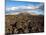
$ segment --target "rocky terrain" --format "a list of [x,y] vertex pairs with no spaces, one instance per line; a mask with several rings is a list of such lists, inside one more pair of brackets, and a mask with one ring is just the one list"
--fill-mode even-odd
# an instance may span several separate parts
[[14,34],[22,34],[29,33],[33,33],[44,32],[44,16],[42,15],[31,15],[27,13],[25,14],[26,13],[21,13],[17,15],[6,15],[5,18],[5,31],[8,35],[8,33],[11,34],[9,33]]

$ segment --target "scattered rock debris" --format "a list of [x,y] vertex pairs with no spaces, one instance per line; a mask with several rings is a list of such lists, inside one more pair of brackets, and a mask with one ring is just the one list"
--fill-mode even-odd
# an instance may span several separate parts
[[44,32],[44,16],[42,15],[38,15],[34,16],[29,14],[24,14],[22,13],[18,15],[8,15],[4,16],[7,18],[5,20],[7,21],[5,23],[6,33],[17,34],[29,33],[33,33]]

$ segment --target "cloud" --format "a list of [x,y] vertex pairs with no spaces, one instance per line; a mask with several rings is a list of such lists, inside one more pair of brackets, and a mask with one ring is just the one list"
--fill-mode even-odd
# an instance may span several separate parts
[[16,8],[17,7],[12,7],[11,10],[15,10]]
[[31,13],[31,10],[35,10],[39,7],[35,6],[37,7],[33,6],[18,6],[14,7],[6,8],[6,12],[7,16],[9,14],[18,14],[20,12],[27,12]]
[[18,9],[18,7],[12,7],[9,9],[14,10]]
[[38,9],[44,10],[44,3],[42,3],[38,5],[39,8]]
[[[38,6],[16,6],[8,8],[6,8],[6,14],[12,14],[10,15],[15,14],[19,14],[19,12],[28,12],[34,14],[43,14],[41,10],[40,9],[42,9],[42,5],[40,5]],[[39,7],[41,6],[41,8]]]
[[6,8],[6,11],[10,11],[10,8]]
[[40,7],[39,5],[39,10],[40,8],[43,12],[44,10],[44,5],[43,3]]
[[6,11],[10,11],[13,10],[13,11],[19,8],[17,7],[9,7],[11,8],[6,8]]
[[14,10],[12,11],[16,10],[14,11],[18,10],[29,9],[34,10],[38,8],[36,5],[36,7],[34,6],[18,6],[14,7],[6,8],[6,11]]

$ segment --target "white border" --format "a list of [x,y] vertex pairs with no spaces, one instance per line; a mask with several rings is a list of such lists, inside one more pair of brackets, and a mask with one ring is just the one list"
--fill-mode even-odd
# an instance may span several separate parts
[[5,16],[4,18],[5,14],[5,10],[4,12],[5,6],[4,8],[5,4],[4,0],[0,0],[0,35],[4,35],[5,29]]
[[[0,0],[0,35],[6,35],[4,34],[5,30],[5,0]],[[27,0],[25,1],[34,2],[44,2],[45,4],[45,8],[44,9],[46,9],[46,2],[45,0]],[[43,33],[35,33],[25,34],[23,35],[42,35],[46,35],[46,28],[45,29],[45,32]],[[46,10],[44,12],[45,17],[44,15],[44,28],[45,26],[46,27],[46,14]],[[20,34],[21,35],[22,35],[24,34]],[[23,1],[25,0],[21,0]]]

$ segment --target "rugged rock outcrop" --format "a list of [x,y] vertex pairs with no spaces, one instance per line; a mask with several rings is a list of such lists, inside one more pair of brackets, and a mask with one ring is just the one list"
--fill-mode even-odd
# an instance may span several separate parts
[[5,25],[6,31],[6,33],[16,34],[27,33],[35,33],[40,32],[44,32],[44,16],[42,15],[36,15],[34,16],[27,13],[25,14],[26,13],[21,13],[17,15],[8,15],[4,16],[6,17],[5,21],[6,19],[5,23],[6,27]]

